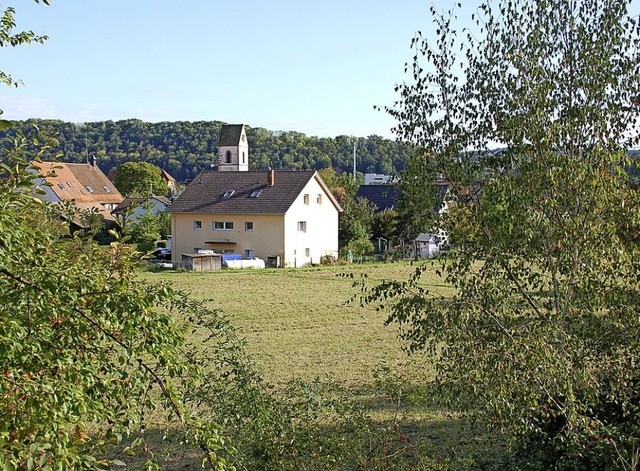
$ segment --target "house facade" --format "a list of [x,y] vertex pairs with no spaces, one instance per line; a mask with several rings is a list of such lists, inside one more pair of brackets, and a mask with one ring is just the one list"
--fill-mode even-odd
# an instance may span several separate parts
[[169,198],[161,196],[153,196],[146,198],[126,198],[111,211],[112,215],[120,220],[123,226],[129,223],[134,223],[139,222],[142,217],[147,214],[155,215],[166,210],[169,204]]
[[192,254],[203,250],[218,253],[237,253],[246,258],[262,258],[269,266],[296,267],[319,263],[323,256],[338,256],[338,214],[342,209],[316,171],[305,171],[270,170],[262,171],[223,171],[205,170],[199,174],[169,208],[172,218],[172,262],[178,266],[184,254]]

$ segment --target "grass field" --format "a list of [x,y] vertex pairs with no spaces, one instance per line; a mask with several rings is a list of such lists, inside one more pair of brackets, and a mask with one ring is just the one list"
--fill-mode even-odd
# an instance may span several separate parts
[[[210,307],[221,309],[246,340],[246,349],[268,383],[280,386],[293,379],[332,379],[347,385],[366,407],[370,416],[383,428],[399,422],[403,432],[422,442],[439,464],[442,456],[450,457],[455,449],[476,446],[477,437],[465,422],[458,420],[456,413],[443,407],[435,397],[430,397],[426,384],[432,375],[432,367],[422,358],[410,358],[403,350],[396,325],[385,326],[386,313],[376,311],[375,306],[360,306],[359,302],[348,302],[358,294],[349,275],[359,278],[365,272],[370,285],[386,279],[406,280],[416,268],[407,263],[380,264],[289,269],[195,272],[168,271],[144,272],[140,276],[149,281],[167,281],[176,289],[190,292],[193,298],[206,301]],[[444,285],[433,269],[425,272],[421,281],[433,292],[447,294],[451,289]],[[391,394],[377,387],[375,371],[381,371],[381,365],[386,373]],[[403,388],[403,401],[398,401],[391,398],[398,388]]]
[[[290,269],[195,272],[153,272],[142,275],[150,281],[168,280],[176,289],[189,291],[195,299],[209,300],[209,306],[221,309],[247,340],[247,349],[269,382],[279,385],[293,378],[309,379],[328,376],[355,386],[369,384],[372,369],[383,361],[392,363],[407,361],[394,325],[384,326],[385,314],[370,306],[361,307],[358,302],[348,302],[357,292],[352,286],[352,279],[340,275],[366,273],[370,283],[386,279],[406,279],[415,268],[406,263]],[[428,272],[423,281],[435,289],[446,290],[434,272]]]

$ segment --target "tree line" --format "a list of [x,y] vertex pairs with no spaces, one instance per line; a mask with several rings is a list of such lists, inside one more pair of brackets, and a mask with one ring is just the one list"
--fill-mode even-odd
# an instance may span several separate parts
[[[60,152],[64,162],[83,162],[95,155],[99,167],[105,172],[126,162],[149,162],[167,171],[177,180],[183,182],[192,179],[199,172],[217,161],[217,146],[221,128],[225,123],[220,121],[170,122],[151,123],[136,119],[82,123],[73,123],[57,120],[30,119],[23,121],[14,121],[11,128],[0,131],[0,138],[15,138],[17,134],[32,135],[39,131],[56,137],[60,146],[44,153],[41,158],[53,158],[55,152]],[[401,171],[413,148],[408,144],[374,135],[364,138],[343,135],[332,138],[311,136],[295,131],[271,131],[264,128],[246,126],[250,148],[250,169],[280,168],[285,169],[310,170],[332,167],[339,173],[353,171],[353,146],[356,145],[356,164],[358,172],[393,174]]]

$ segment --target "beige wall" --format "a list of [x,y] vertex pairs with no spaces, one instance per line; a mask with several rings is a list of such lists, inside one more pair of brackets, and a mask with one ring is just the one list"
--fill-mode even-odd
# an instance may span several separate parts
[[[172,256],[174,264],[180,262],[182,253],[192,254],[196,248],[216,250],[218,252],[225,250],[238,253],[245,257],[247,250],[253,250],[253,256],[267,261],[269,257],[280,257],[281,266],[298,267],[320,262],[321,257],[327,255],[338,256],[338,210],[317,180],[312,177],[285,215],[217,215],[194,213],[172,213]],[[233,223],[233,230],[212,230],[214,221]],[[236,244],[206,244],[205,241],[228,240]],[[245,222],[253,222],[253,231],[245,231]],[[194,221],[201,221],[201,230],[194,229]],[[304,222],[306,231],[299,230],[299,222]]]
[[[310,180],[285,215],[284,265],[289,267],[302,266],[320,262],[320,258],[325,255],[332,255],[337,256],[338,250],[338,211],[315,178]],[[298,222],[306,222],[306,231],[299,231]]]
[[[284,253],[283,241],[284,237],[283,215],[217,215],[193,213],[173,213],[172,218],[172,259],[174,264],[180,262],[182,253],[192,254],[196,248],[215,250],[217,252],[224,250],[241,254],[244,258],[246,250],[253,250],[253,255],[266,261],[268,257],[283,257]],[[213,230],[214,221],[233,223],[233,230]],[[206,241],[228,240],[236,244],[207,244]],[[253,231],[245,230],[245,222],[253,222]],[[201,221],[202,228],[198,230],[194,229],[194,221]]]

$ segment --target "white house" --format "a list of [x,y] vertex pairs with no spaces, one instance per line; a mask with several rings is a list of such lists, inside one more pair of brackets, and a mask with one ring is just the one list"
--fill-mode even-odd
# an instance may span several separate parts
[[142,216],[149,213],[155,216],[160,212],[165,211],[169,204],[169,199],[162,196],[153,196],[146,198],[126,198],[110,213],[115,217],[120,218],[122,223],[134,223],[139,221]]
[[[237,253],[247,259],[260,258],[272,266],[295,267],[319,263],[324,256],[338,256],[338,215],[342,208],[317,172],[280,170],[248,171],[248,144],[245,148],[246,138],[243,125],[231,125],[229,130],[223,127],[221,135],[218,170],[205,170],[198,174],[168,209],[172,216],[172,262],[177,265],[182,261],[182,254],[193,254],[205,249],[218,253]],[[232,138],[223,139],[227,132]]]

